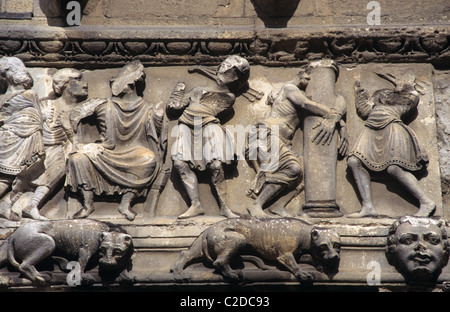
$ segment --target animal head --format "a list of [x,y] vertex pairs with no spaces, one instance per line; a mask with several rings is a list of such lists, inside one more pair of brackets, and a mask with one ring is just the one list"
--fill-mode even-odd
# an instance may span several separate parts
[[311,232],[311,254],[313,263],[317,270],[324,273],[331,279],[338,273],[340,258],[340,247],[341,249],[340,237],[336,231],[331,229],[322,228],[314,227]]
[[100,237],[101,243],[99,249],[99,264],[101,268],[109,271],[114,270],[121,268],[128,263],[130,259],[133,252],[133,248],[132,237],[128,234],[117,232],[102,232]]

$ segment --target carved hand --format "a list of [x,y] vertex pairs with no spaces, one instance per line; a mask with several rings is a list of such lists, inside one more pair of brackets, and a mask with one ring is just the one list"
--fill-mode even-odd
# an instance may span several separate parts
[[41,110],[42,118],[47,121],[51,122],[54,116],[54,109],[53,107],[49,105],[50,106],[46,106]]
[[331,143],[336,126],[337,122],[339,122],[341,117],[339,113],[330,113],[320,122],[313,126],[313,129],[318,129],[310,135],[313,135],[311,140],[317,144],[322,143],[322,145],[329,144]]

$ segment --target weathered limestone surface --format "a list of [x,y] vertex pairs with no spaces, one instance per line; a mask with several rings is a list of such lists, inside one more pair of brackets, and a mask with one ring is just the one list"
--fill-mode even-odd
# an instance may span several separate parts
[[[143,97],[155,106],[164,106],[177,82],[185,82],[187,91],[199,86],[212,87],[217,83],[206,77],[188,70],[196,65],[209,66],[213,71],[228,55],[239,55],[249,60],[251,69],[249,86],[265,94],[261,99],[250,101],[243,96],[238,96],[233,106],[234,111],[223,119],[223,125],[238,129],[257,122],[265,117],[271,109],[265,102],[271,91],[278,89],[296,76],[301,66],[313,60],[328,58],[339,62],[340,74],[336,82],[336,92],[344,97],[347,105],[346,119],[350,149],[364,126],[364,121],[356,115],[354,87],[356,80],[370,92],[393,86],[373,73],[378,72],[400,75],[408,69],[423,83],[417,113],[407,124],[417,135],[429,156],[429,165],[426,172],[419,176],[419,184],[437,206],[435,216],[450,218],[450,70],[450,3],[446,0],[425,3],[419,0],[379,1],[381,9],[381,25],[367,26],[367,2],[358,0],[302,0],[270,17],[257,4],[261,1],[233,0],[129,0],[98,0],[80,1],[83,12],[81,26],[66,27],[64,8],[60,2],[39,0],[1,1],[0,13],[34,13],[26,15],[11,15],[0,19],[0,56],[17,56],[25,63],[35,82],[33,89],[41,98],[53,96],[51,76],[60,68],[71,67],[82,69],[89,86],[89,99],[111,97],[109,81],[124,65],[138,59],[145,66],[146,86]],[[374,272],[374,263],[381,267],[379,290],[404,288],[404,279],[387,261],[385,255],[386,238],[389,227],[396,217],[417,212],[418,202],[397,183],[383,176],[376,177],[371,183],[374,201],[380,217],[352,219],[345,216],[360,210],[362,203],[345,159],[337,159],[336,180],[336,200],[344,216],[336,218],[312,218],[302,212],[305,196],[303,191],[292,199],[285,208],[290,215],[314,224],[335,229],[341,237],[340,271],[332,280],[315,270],[308,255],[300,259],[301,267],[316,274],[316,284],[332,288],[337,286],[371,285],[367,278]],[[224,218],[218,215],[219,209],[207,175],[199,175],[200,199],[206,211],[205,215],[184,220],[176,219],[190,204],[177,176],[173,171],[158,203],[155,219],[144,215],[150,199],[146,198],[135,203],[136,219],[130,222],[117,212],[118,198],[97,198],[91,218],[121,225],[133,238],[134,248],[132,275],[136,276],[137,285],[148,287],[183,285],[177,282],[170,270],[182,251],[186,251],[204,230]],[[255,178],[255,172],[241,158],[236,166],[226,169],[229,207],[236,213],[245,214],[253,200],[244,194]],[[267,271],[263,271],[251,261],[239,265],[245,268],[243,278],[247,285],[298,285],[295,276],[269,262]],[[78,208],[72,198],[68,200],[62,182],[41,209],[41,214],[53,220],[70,217]],[[186,270],[191,286],[227,285],[227,281],[210,266],[197,262]],[[10,267],[1,269],[0,285],[7,287],[33,287],[31,283]],[[0,237],[2,241],[18,227],[30,220],[15,221],[0,219]],[[84,120],[81,126],[84,142],[93,142],[99,137],[92,120]],[[53,272],[52,285],[68,289],[66,274],[55,266],[43,268]],[[301,128],[294,136],[292,149],[300,155],[303,151],[303,132]],[[174,138],[170,132],[179,120],[172,118],[169,122],[167,164],[171,164],[170,151]],[[450,266],[445,266],[435,289],[440,290],[442,283],[450,280]],[[28,192],[15,204],[20,207],[30,200],[32,194]],[[95,277],[95,287],[102,283],[96,267],[89,272]]]

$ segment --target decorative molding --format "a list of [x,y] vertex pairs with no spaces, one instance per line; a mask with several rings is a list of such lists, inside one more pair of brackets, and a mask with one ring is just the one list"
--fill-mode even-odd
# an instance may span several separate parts
[[450,63],[450,37],[448,27],[407,28],[400,30],[390,27],[367,29],[361,28],[317,29],[264,29],[260,30],[248,29],[215,29],[207,31],[198,29],[183,29],[176,31],[171,28],[125,28],[107,29],[100,27],[80,27],[70,28],[38,27],[31,30],[18,27],[7,26],[0,29],[0,55],[16,56],[22,59],[27,66],[47,66],[64,67],[68,66],[89,67],[113,67],[120,66],[132,60],[139,60],[145,65],[214,64],[220,63],[227,55],[238,54],[248,59],[250,63],[272,66],[298,65],[317,58],[331,58],[343,64],[377,62],[426,62],[440,67]]

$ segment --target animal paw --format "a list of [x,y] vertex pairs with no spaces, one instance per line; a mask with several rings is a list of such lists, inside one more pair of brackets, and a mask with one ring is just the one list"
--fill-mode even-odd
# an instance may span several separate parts
[[94,284],[95,282],[95,278],[89,274],[81,274],[81,285],[86,286],[90,286]]
[[189,278],[188,278],[180,271],[176,269],[171,269],[171,273],[173,274],[174,279],[177,283],[181,283],[189,281]]
[[243,274],[242,270],[231,270],[227,272],[223,272],[223,276],[228,279],[229,279],[233,282],[237,282],[238,283],[243,281]]
[[298,281],[301,282],[310,282],[314,280],[314,275],[308,272],[302,271],[298,271],[295,275]]

